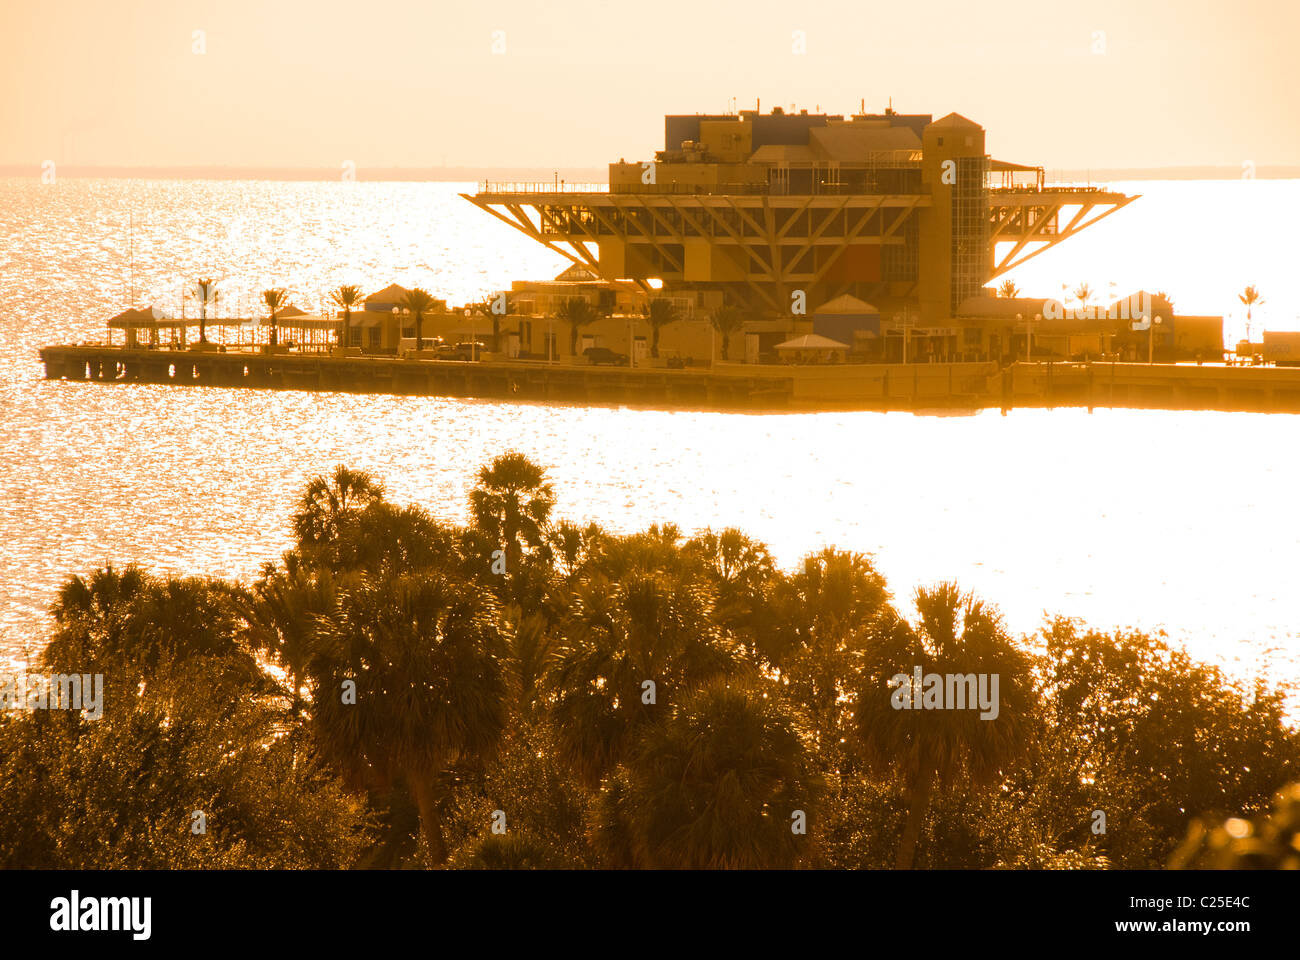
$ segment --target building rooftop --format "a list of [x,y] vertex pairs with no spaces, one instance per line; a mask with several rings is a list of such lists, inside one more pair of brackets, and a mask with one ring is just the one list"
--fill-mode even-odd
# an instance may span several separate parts
[[913,131],[906,127],[877,126],[867,123],[853,123],[825,127],[812,130],[809,135],[809,149],[817,160],[853,163],[872,153],[889,150],[921,150],[921,141]]
[[979,124],[955,112],[953,112],[933,122],[931,126],[935,127],[952,128],[965,128],[982,129]]
[[367,303],[398,303],[405,299],[410,290],[394,283],[367,296],[363,302]]
[[879,310],[873,305],[863,300],[848,294],[843,294],[823,304],[812,312],[817,316],[879,316]]
[[564,282],[599,282],[602,278],[585,265],[575,263],[556,276],[553,280]]

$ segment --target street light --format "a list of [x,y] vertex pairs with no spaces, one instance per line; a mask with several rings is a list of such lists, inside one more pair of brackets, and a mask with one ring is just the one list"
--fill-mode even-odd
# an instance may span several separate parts
[[1153,353],[1154,331],[1156,326],[1162,323],[1162,317],[1157,315],[1152,320],[1148,327],[1149,339],[1148,364],[1153,364]]
[[1018,325],[1023,323],[1024,333],[1026,340],[1026,362],[1032,362],[1032,332],[1035,326],[1042,321],[1042,314],[1035,314],[1032,320],[1024,317],[1019,313],[1014,316]]
[[896,314],[894,318],[895,322],[901,326],[903,331],[903,343],[902,360],[903,366],[907,364],[909,340],[909,333],[912,323],[910,316],[910,309],[905,306],[903,314]]

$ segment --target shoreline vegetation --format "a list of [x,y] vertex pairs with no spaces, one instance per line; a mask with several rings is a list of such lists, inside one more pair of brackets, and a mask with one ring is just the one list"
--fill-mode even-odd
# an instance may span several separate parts
[[[554,519],[555,495],[543,468],[510,451],[479,470],[468,526],[443,523],[419,506],[391,503],[377,477],[341,466],[307,484],[291,522],[297,545],[248,584],[107,567],[68,579],[53,606],[54,630],[37,669],[56,675],[103,674],[102,716],[94,720],[74,710],[0,709],[0,868],[922,868],[1115,869],[1300,866],[1300,732],[1286,719],[1286,689],[1232,679],[1159,637],[1130,630],[1106,634],[1064,618],[1049,619],[1034,637],[1011,636],[994,605],[947,582],[915,589],[916,621],[905,619],[869,555],[824,548],[791,572],[778,568],[764,545],[733,529],[685,535],[668,522],[628,536]],[[962,702],[963,678],[983,706]]]

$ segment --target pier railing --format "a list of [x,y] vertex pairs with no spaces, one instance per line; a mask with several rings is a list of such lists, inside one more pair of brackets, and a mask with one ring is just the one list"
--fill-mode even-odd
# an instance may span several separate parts
[[870,196],[883,195],[914,195],[914,192],[880,191],[829,181],[817,181],[808,189],[791,189],[786,185],[764,182],[692,183],[659,182],[654,184],[621,183],[611,188],[606,184],[572,184],[547,182],[533,183],[515,183],[483,182],[480,194],[534,194],[599,193],[603,194],[649,196],[673,195],[686,196],[805,196],[828,195]]
[[1083,186],[1071,184],[1064,184],[1058,185],[1047,183],[1043,185],[1022,185],[989,187],[987,191],[991,194],[1005,195],[1028,194],[1093,194],[1110,192],[1110,187],[1095,185]]
[[519,193],[526,194],[567,193],[607,193],[610,186],[606,183],[582,182],[570,182],[562,180],[544,181],[492,181],[486,180],[481,182],[480,193],[491,194]]
[[[650,184],[620,183],[613,188],[607,183],[555,181],[485,181],[478,182],[479,194],[521,194],[526,195],[607,193],[649,195],[669,194],[680,195],[876,195],[882,191],[860,185],[824,180],[815,181],[810,190],[792,190],[786,184],[757,181],[703,184],[664,182]],[[1042,185],[988,186],[989,193],[998,195],[1073,194],[1085,195],[1110,192],[1107,186],[1054,185],[1049,183]]]

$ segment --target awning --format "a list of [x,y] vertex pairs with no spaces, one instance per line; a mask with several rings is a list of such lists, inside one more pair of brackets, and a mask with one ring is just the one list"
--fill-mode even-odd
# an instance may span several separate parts
[[848,345],[816,334],[807,334],[776,345],[775,350],[849,350]]
[[994,173],[1005,172],[1036,172],[1042,168],[1039,167],[1020,164],[994,159],[990,159],[989,164],[989,171]]

